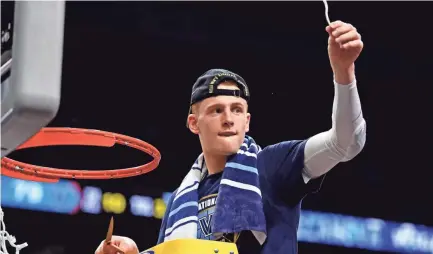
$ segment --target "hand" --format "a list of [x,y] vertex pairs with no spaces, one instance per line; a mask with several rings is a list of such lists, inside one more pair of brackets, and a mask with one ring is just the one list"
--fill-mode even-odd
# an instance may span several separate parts
[[360,35],[357,31],[357,29],[350,24],[339,21],[335,21],[325,28],[329,35],[328,44],[328,52],[331,66],[333,70],[336,81],[341,84],[347,84],[352,82],[355,78],[354,71],[354,63],[360,54],[364,46]]
[[135,242],[131,239],[127,237],[113,235],[110,244],[106,244],[104,239],[98,247],[95,252],[95,254],[117,254],[121,253],[122,254],[138,254],[139,252],[138,248]]

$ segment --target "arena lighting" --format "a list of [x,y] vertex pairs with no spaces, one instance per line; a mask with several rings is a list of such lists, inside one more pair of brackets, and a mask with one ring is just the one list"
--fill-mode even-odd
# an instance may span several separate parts
[[[167,203],[171,193],[166,191],[158,197],[153,197],[134,194],[129,197],[119,192],[105,192],[100,188],[93,186],[79,186],[77,182],[66,180],[62,180],[57,183],[45,183],[33,182],[1,176],[1,205],[5,207],[73,215],[81,213],[98,215],[104,213],[117,214],[128,213],[132,216],[138,216],[156,219],[161,219],[165,212]],[[363,249],[374,251],[384,251],[398,253],[433,253],[433,228],[421,225],[416,225],[411,223],[387,221],[375,218],[364,218],[323,212],[302,210],[298,234],[299,241],[304,242]]]

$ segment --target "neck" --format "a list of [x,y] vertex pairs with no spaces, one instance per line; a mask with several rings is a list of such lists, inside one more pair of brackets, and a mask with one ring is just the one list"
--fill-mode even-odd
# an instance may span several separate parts
[[227,156],[223,155],[219,155],[211,154],[204,152],[204,157],[206,165],[209,175],[219,173],[223,171],[224,170],[227,159]]

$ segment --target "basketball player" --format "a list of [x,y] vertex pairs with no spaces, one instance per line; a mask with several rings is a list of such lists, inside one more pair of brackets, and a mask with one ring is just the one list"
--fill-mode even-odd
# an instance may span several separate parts
[[[159,236],[158,244],[168,240],[186,237],[183,232],[188,230],[188,223],[195,228],[194,237],[201,239],[235,242],[241,254],[259,253],[264,254],[297,254],[297,230],[299,221],[301,201],[309,193],[318,191],[325,174],[339,163],[350,160],[360,153],[364,146],[366,137],[366,125],[362,112],[356,83],[354,63],[363,49],[363,43],[360,35],[352,25],[337,20],[325,28],[329,34],[328,50],[331,67],[333,71],[335,95],[333,107],[332,126],[328,131],[315,135],[306,140],[286,141],[269,146],[256,153],[246,150],[239,152],[245,144],[250,122],[248,107],[249,92],[245,82],[240,76],[230,71],[218,69],[210,70],[200,77],[194,85],[191,101],[191,110],[187,120],[188,129],[199,137],[203,151],[204,163],[194,163],[201,171],[201,179],[197,185],[198,201],[198,211],[195,215],[199,218],[191,222],[176,223],[170,222],[172,215],[178,213],[181,208],[175,209],[176,203],[175,197],[186,189],[181,187],[175,191],[168,205]],[[237,233],[213,235],[214,227],[220,227],[213,219],[218,201],[234,199],[240,192],[233,192],[229,195],[221,195],[223,185],[230,185],[234,182],[222,182],[228,169],[227,162],[239,154],[249,154],[250,158],[257,158],[256,168],[259,179],[258,191],[262,209],[249,216],[255,218],[264,213],[265,229],[260,231],[260,219],[256,219],[257,225],[250,225],[249,229]],[[138,249],[134,241],[128,237],[113,236],[113,243],[129,254],[138,253]],[[96,250],[96,254],[105,254],[118,253],[116,249],[102,242]],[[248,212],[257,208],[247,204],[245,210],[238,210],[238,214],[248,220]],[[236,216],[226,216],[230,222]],[[231,171],[247,174],[245,170]],[[183,230],[177,230],[181,225]],[[203,167],[207,168],[203,174]]]

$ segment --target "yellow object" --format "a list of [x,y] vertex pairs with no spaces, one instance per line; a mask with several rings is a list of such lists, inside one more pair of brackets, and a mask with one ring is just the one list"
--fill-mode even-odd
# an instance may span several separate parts
[[238,254],[237,246],[233,243],[229,243],[216,241],[193,239],[177,239],[164,242],[149,249],[140,254]]

